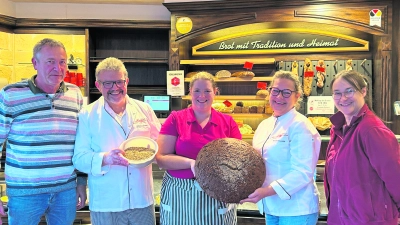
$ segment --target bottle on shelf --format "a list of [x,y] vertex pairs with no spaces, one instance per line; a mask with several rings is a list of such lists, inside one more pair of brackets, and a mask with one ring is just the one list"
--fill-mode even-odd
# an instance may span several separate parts
[[82,93],[83,96],[85,96],[85,87],[86,81],[85,83],[85,78],[82,73],[78,72],[77,75],[77,80],[76,84],[80,89]]
[[70,76],[69,71],[66,71],[65,77],[64,78],[64,82],[66,82],[70,83]]

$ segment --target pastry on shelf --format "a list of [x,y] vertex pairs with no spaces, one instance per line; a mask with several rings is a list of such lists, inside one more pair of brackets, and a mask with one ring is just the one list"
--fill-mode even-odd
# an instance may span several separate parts
[[345,70],[348,71],[353,70],[353,64],[352,59],[350,59],[346,61],[346,65]]
[[316,66],[317,72],[317,86],[318,88],[322,88],[324,87],[325,75],[325,67],[324,60],[319,60],[318,63],[317,68]]
[[220,78],[226,78],[231,77],[231,72],[230,72],[227,70],[222,70],[218,71],[215,75],[215,77]]
[[298,62],[297,61],[293,61],[292,63],[292,67],[291,71],[294,75],[298,76]]
[[254,131],[251,126],[250,126],[247,124],[243,124],[243,126],[239,128],[241,134],[253,134],[254,132]]
[[249,109],[249,113],[257,113],[257,106],[250,106]]
[[329,118],[325,117],[308,117],[308,118],[311,122],[316,128],[318,130],[323,131],[332,127],[332,124]]
[[234,113],[242,113],[242,108],[244,107],[240,106],[235,106],[233,112]]
[[266,100],[265,109],[265,113],[270,114],[274,113],[273,112],[273,110],[270,104],[269,100]]
[[212,105],[212,109],[213,107],[216,111],[220,111],[221,109],[227,107],[222,103],[213,103]]
[[239,71],[234,73],[233,72],[232,77],[247,78],[250,78],[255,76],[254,72],[250,71]]
[[306,58],[304,64],[304,73],[303,82],[304,86],[303,88],[305,97],[306,96],[310,96],[312,88],[312,84],[314,77],[314,73],[312,67],[313,67],[312,64],[311,60],[308,58]]
[[263,106],[257,106],[257,113],[264,113],[265,111],[265,107]]
[[260,89],[262,90],[258,90],[256,94],[257,97],[266,98],[270,97],[269,96],[269,92],[270,91],[266,90]]
[[234,109],[233,107],[228,107],[224,106],[226,107],[220,109],[219,112],[226,113],[232,113]]
[[243,106],[242,111],[242,113],[249,113],[249,106]]
[[240,106],[243,107],[244,105],[245,104],[241,101],[238,101],[236,104],[236,106]]

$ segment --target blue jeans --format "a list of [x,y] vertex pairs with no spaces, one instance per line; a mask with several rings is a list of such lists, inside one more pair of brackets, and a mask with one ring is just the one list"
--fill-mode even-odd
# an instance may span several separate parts
[[266,224],[269,225],[316,225],[318,218],[318,213],[314,213],[314,214],[303,215],[299,216],[280,216],[266,215]]
[[76,214],[76,189],[74,188],[65,191],[54,193],[49,193],[26,196],[9,196],[8,211],[8,221],[10,225],[37,225],[40,221],[41,218],[44,214],[48,225],[68,225],[73,224]]

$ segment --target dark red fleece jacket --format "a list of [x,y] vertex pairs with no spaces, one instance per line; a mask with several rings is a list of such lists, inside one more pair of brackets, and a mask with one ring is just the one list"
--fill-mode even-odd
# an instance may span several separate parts
[[335,224],[358,225],[364,224],[371,225],[397,225],[400,206],[400,150],[398,141],[392,131],[386,127],[380,119],[365,104],[361,109],[357,116],[353,117],[351,123],[343,129],[346,122],[344,116],[340,111],[330,118],[333,125],[330,136],[331,137],[327,150],[325,177],[324,181],[327,204],[329,210],[328,217],[328,224],[337,225]]

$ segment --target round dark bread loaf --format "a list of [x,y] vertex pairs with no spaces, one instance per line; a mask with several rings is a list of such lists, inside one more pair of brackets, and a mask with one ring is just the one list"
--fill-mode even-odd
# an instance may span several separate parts
[[248,143],[244,141],[232,138],[221,138],[213,141],[205,145],[201,150],[196,158],[195,167],[196,178],[203,191],[211,197],[226,203],[239,203],[240,200],[247,198],[249,194],[253,193],[256,189],[261,187],[264,181],[266,174],[264,161],[260,154]]

